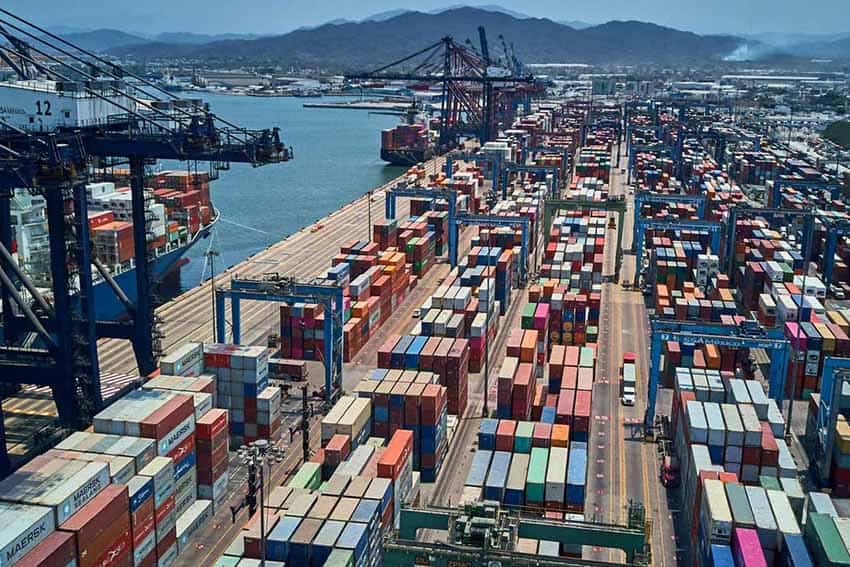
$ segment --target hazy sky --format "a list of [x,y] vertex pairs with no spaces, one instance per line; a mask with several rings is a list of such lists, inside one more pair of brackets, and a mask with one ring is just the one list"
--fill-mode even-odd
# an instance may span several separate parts
[[[401,8],[427,10],[464,3],[456,0],[102,0],[1,0],[0,5],[40,24],[55,26],[61,25],[86,28],[107,27],[151,33],[166,31],[194,31],[202,33],[244,32],[265,33],[282,33],[304,25],[314,25],[338,18],[358,19],[378,12]],[[497,2],[478,0],[469,4],[496,4],[534,16],[560,20],[580,20],[599,23],[613,19],[635,19],[698,32],[756,33],[769,31],[809,33],[827,33],[850,32],[850,2],[846,0],[504,0]]]

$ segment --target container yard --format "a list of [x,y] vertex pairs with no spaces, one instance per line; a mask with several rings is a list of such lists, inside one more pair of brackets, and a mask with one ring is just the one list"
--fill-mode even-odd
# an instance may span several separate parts
[[[139,101],[117,77],[106,89],[86,82],[79,100],[100,99],[92,118],[66,116],[79,132],[71,139],[63,122],[47,125],[67,150],[56,177],[34,176],[48,228],[49,283],[29,277],[27,256],[13,246],[9,207],[0,207],[0,371],[10,384],[4,391],[0,469],[0,566],[284,566],[684,565],[688,567],[850,565],[850,269],[848,179],[721,106],[666,94],[573,96],[488,60],[485,29],[480,27],[480,53],[447,37],[413,56],[452,62],[451,73],[425,79],[393,65],[345,81],[400,80],[442,85],[445,107],[440,116],[415,116],[394,129],[378,131],[383,159],[409,166],[399,177],[163,304],[156,269],[163,250],[180,250],[217,220],[211,185],[229,162],[284,168],[293,155],[276,129],[244,130],[216,116],[205,103],[167,96]],[[44,167],[43,132],[18,123],[15,136],[0,134],[15,156],[0,172],[24,163]],[[212,173],[146,170],[155,159],[209,161]],[[104,321],[94,289],[105,284],[123,315]],[[147,128],[124,130],[108,106],[126,110]],[[55,79],[38,92],[62,100],[72,91]],[[99,159],[124,159],[106,180]],[[30,96],[31,85],[21,77],[7,86]],[[473,114],[470,96],[491,110]],[[0,191],[0,205],[17,193]]]

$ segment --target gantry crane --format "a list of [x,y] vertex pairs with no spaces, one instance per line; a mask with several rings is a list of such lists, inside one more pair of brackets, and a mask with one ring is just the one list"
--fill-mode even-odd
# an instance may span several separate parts
[[220,287],[215,290],[216,310],[216,337],[218,342],[222,343],[226,342],[225,299],[230,299],[232,336],[234,344],[241,344],[241,315],[240,304],[241,300],[268,301],[280,303],[311,302],[322,304],[324,311],[323,338],[323,352],[322,359],[325,369],[325,398],[330,403],[334,402],[342,387],[343,349],[343,289],[334,282],[322,280],[302,282],[276,274],[267,274],[259,279],[231,278],[229,287]]
[[[0,126],[0,262],[2,273],[3,346],[0,350],[0,379],[6,383],[51,385],[61,423],[72,428],[86,423],[101,407],[96,339],[111,338],[131,340],[139,373],[145,375],[156,369],[161,335],[154,310],[156,282],[152,276],[148,246],[152,216],[148,206],[152,195],[144,189],[145,165],[160,159],[210,162],[216,169],[226,169],[231,161],[259,165],[287,161],[293,153],[281,143],[278,129],[246,130],[219,118],[198,101],[180,100],[170,93],[0,7],[0,31],[8,41],[0,49],[19,77],[17,95],[32,102],[39,120],[4,121]],[[129,164],[134,246],[136,301],[132,302],[93,255],[88,236],[86,186],[93,163]],[[10,198],[18,187],[45,197],[49,233],[52,304],[42,297],[11,260]],[[92,301],[92,264],[126,307],[126,320],[96,321]],[[61,102],[69,99],[90,109],[86,116],[76,115]],[[9,471],[4,438],[0,439],[0,476]],[[28,309],[18,291],[23,286],[33,298],[37,308]],[[130,86],[124,78],[131,77],[136,81]]]
[[[626,564],[635,566],[648,565],[651,561],[651,523],[647,518],[643,504],[631,500],[628,504],[628,523],[625,525],[579,521],[550,521],[519,511],[505,509],[495,500],[466,504],[463,509],[429,508],[401,508],[400,527],[395,535],[384,542],[383,564],[394,567],[406,567],[420,564],[421,558],[426,557],[429,565],[440,566],[466,565],[480,567],[507,565],[522,567],[569,567],[583,565],[606,567],[614,563],[584,561],[577,559],[524,554],[517,547],[518,538],[525,538],[554,541],[563,546],[579,546],[584,545],[622,550],[625,554]],[[435,541],[435,537],[417,538],[418,530],[432,530],[446,533],[445,542]]]
[[354,72],[344,75],[347,80],[369,79],[414,81],[438,83],[442,85],[440,136],[438,150],[442,153],[454,147],[460,135],[475,136],[483,143],[491,139],[497,132],[499,120],[510,124],[515,107],[511,100],[517,93],[514,87],[524,87],[536,92],[539,86],[532,75],[515,75],[513,70],[491,64],[485,31],[480,27],[481,54],[448,36],[414,53],[373,70]]
[[675,341],[687,346],[711,344],[721,347],[744,348],[759,348],[768,351],[771,363],[769,373],[769,396],[781,404],[784,398],[785,383],[790,355],[790,343],[783,335],[781,329],[763,329],[757,321],[747,320],[739,326],[665,320],[653,317],[650,321],[651,334],[648,394],[644,421],[645,431],[648,436],[654,426],[658,385],[660,380],[661,366],[662,344],[669,341]]

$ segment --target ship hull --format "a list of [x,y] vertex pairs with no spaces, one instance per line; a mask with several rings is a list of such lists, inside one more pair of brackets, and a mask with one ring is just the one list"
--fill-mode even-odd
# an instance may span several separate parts
[[[175,270],[179,270],[183,256],[198,242],[208,237],[211,229],[215,221],[199,231],[188,243],[156,258],[151,264],[152,277],[159,281]],[[94,285],[93,292],[95,303],[96,319],[101,320],[116,320],[125,319],[128,315],[124,306],[117,297],[108,282],[101,280]],[[130,301],[135,303],[138,293],[135,268],[113,276],[113,278],[127,296]]]
[[410,166],[427,161],[433,157],[433,149],[429,147],[424,149],[413,149],[409,148],[391,149],[381,148],[381,159],[393,165],[406,166]]

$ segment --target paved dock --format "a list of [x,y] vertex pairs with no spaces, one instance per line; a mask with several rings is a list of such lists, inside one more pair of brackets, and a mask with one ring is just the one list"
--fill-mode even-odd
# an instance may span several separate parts
[[[368,228],[368,211],[370,207],[373,221],[385,219],[384,191],[395,185],[399,177],[372,191],[371,202],[368,193],[325,217],[244,260],[216,276],[215,285],[222,285],[232,276],[250,277],[272,272],[307,279],[321,275],[331,266],[331,260],[342,244],[353,239],[371,239]],[[156,314],[164,321],[160,328],[164,331],[163,347],[164,353],[187,341],[214,342],[212,295],[212,282],[208,280],[159,307]],[[34,436],[54,422],[56,414],[55,405],[49,395],[26,395],[3,401],[8,438],[7,447],[11,456],[20,457],[28,452]],[[269,333],[278,333],[279,322],[278,305],[270,302],[243,301],[241,311],[243,344],[264,344]],[[138,373],[130,341],[105,339],[98,342],[101,371],[131,374]],[[442,170],[445,158],[436,158],[425,165],[428,172]],[[401,198],[397,205],[397,217],[409,215],[409,201]]]

